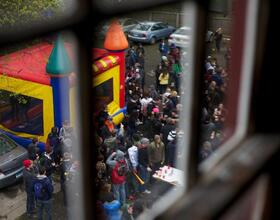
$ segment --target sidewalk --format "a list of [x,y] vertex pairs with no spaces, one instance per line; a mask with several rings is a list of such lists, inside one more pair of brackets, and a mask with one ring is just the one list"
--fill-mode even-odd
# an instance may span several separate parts
[[[53,219],[61,220],[63,219],[67,219],[66,216],[66,210],[63,204],[63,198],[62,193],[60,190],[60,184],[57,179],[54,178],[54,192],[52,208],[53,213],[52,214]],[[19,220],[26,220],[30,219],[26,214],[26,194],[23,190],[23,192],[19,198],[14,199],[15,203],[14,208],[12,209],[10,208],[8,213],[7,214],[7,218],[3,218],[3,219],[12,220],[16,219]]]

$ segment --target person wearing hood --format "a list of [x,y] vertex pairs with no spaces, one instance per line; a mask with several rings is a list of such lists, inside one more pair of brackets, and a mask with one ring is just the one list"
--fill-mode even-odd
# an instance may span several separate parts
[[52,219],[51,218],[52,209],[51,211],[52,201],[52,196],[54,188],[53,187],[52,182],[50,178],[46,176],[46,171],[44,167],[40,167],[39,169],[39,173],[35,179],[34,182],[33,186],[34,190],[35,198],[37,202],[38,212],[38,219],[41,220],[43,219],[44,212],[45,210],[46,215],[46,219],[48,220]]
[[106,163],[110,168],[112,168],[111,174],[112,188],[114,196],[122,205],[126,203],[126,194],[125,187],[126,179],[126,175],[128,171],[128,165],[127,163],[123,152],[119,150],[115,151],[117,152],[114,152],[107,158]]

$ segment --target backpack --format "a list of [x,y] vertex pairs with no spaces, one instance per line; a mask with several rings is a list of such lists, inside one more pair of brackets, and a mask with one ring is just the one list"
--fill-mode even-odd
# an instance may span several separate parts
[[112,171],[112,183],[115,184],[123,184],[121,183],[125,182],[126,173],[128,172],[127,164],[126,163],[124,159],[123,161],[119,161],[115,166]]
[[117,172],[119,176],[123,176],[126,175],[127,171],[127,167],[125,162],[121,162],[120,164],[119,162],[119,165],[117,169]]
[[47,195],[47,190],[43,183],[41,182],[36,182],[34,185],[34,191],[35,197],[38,201],[38,199],[41,200],[45,199]]

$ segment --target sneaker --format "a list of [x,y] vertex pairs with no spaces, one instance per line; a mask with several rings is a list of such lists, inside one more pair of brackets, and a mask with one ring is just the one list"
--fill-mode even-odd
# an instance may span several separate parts
[[152,192],[146,189],[143,193],[148,194],[150,194]]

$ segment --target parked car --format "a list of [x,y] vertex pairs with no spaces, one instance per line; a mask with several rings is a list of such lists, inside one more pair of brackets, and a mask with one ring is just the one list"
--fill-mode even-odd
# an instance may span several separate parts
[[[138,24],[140,23],[136,20],[132,18],[119,18],[118,21],[122,27],[125,34],[126,34]],[[112,21],[111,19],[110,21],[108,21],[103,24],[101,24],[101,28],[96,28],[100,30],[97,30],[103,38],[104,37],[105,37],[110,25]]]
[[23,164],[23,160],[28,159],[28,153],[26,149],[15,142],[10,138],[4,134],[0,132],[0,188],[2,188],[10,185],[16,182],[22,178],[23,170],[24,169]]
[[176,28],[165,23],[161,22],[141,22],[141,23],[135,26],[128,34],[128,39],[132,41],[146,43],[154,44],[158,40],[166,38],[176,30]]
[[191,29],[190,27],[182,27],[178,29],[174,32],[174,33],[170,35],[168,41],[169,45],[173,44],[177,47],[184,48],[188,47],[190,43]]

